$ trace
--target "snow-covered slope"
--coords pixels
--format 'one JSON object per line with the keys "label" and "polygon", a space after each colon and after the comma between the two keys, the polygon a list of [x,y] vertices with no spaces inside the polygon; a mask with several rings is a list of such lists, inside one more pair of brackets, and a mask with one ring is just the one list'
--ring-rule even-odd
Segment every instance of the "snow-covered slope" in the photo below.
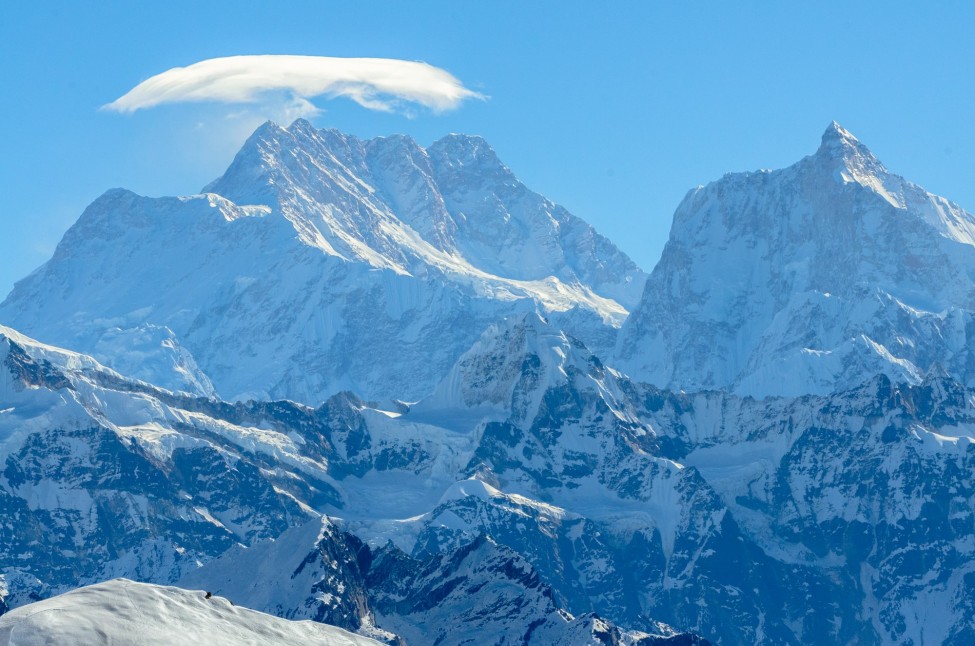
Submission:
{"label": "snow-covered slope", "polygon": [[727,388],[750,395],[823,393],[855,386],[878,373],[916,383],[938,363],[967,384],[975,383],[975,356],[970,352],[975,295],[975,218],[957,206],[889,172],[857,138],[834,123],[825,131],[819,151],[784,170],[731,174],[709,185],[692,190],[677,209],[669,241],[646,286],[642,301],[624,325],[617,351],[617,364],[632,375],[662,386],[684,389]]}
{"label": "snow-covered slope", "polygon": [[[577,344],[532,317],[490,330],[458,363],[434,396],[405,415],[469,426],[471,412],[478,411],[478,445],[464,472],[475,478],[452,486],[432,512],[400,525],[420,525],[403,545],[415,554],[435,553],[481,531],[526,557],[575,613],[587,607],[621,624],[633,626],[638,612],[731,643],[926,643],[969,639],[975,628],[970,616],[973,520],[975,439],[973,392],[946,376],[932,375],[916,386],[893,384],[881,374],[854,390],[831,395],[759,400],[716,392],[683,395],[631,382]],[[350,524],[361,536],[389,537],[388,527]]]}
{"label": "snow-covered slope", "polygon": [[286,130],[268,122],[252,135],[225,174],[199,195],[181,198],[147,198],[112,189],[93,203],[65,235],[51,260],[19,283],[0,307],[0,321],[48,342],[86,352],[118,370],[168,388],[232,399],[283,397],[315,404],[336,392],[348,388],[368,398],[418,398],[426,394],[488,325],[513,312],[544,310],[588,342],[608,348],[628,310],[637,302],[646,277],[627,257],[585,223],[523,186],[481,138],[451,134],[425,150],[405,136],[364,141],[333,131],[318,131],[300,119]]}
{"label": "snow-covered slope", "polygon": [[117,579],[73,590],[53,598],[23,606],[0,617],[0,646],[111,644],[117,646],[165,646],[184,645],[238,646],[245,644],[291,646],[295,644],[314,644],[322,646],[378,646],[379,642],[331,626],[309,621],[290,621],[233,605],[219,596],[208,597],[204,591],[137,583],[126,579]]}

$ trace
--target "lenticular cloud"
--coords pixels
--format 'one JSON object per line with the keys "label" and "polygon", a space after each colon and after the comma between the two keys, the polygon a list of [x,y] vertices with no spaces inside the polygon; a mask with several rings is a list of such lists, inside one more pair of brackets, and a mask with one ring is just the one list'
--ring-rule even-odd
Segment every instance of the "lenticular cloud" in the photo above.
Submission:
{"label": "lenticular cloud", "polygon": [[232,103],[253,103],[274,92],[287,92],[299,100],[322,96],[330,98],[344,96],[371,110],[392,111],[401,104],[416,104],[438,112],[455,109],[464,99],[484,97],[466,88],[457,78],[444,70],[421,62],[374,58],[346,58],[288,55],[252,55],[209,59],[184,67],[173,68],[146,80],[104,108],[125,114],[162,104],[195,101],[218,101]]}

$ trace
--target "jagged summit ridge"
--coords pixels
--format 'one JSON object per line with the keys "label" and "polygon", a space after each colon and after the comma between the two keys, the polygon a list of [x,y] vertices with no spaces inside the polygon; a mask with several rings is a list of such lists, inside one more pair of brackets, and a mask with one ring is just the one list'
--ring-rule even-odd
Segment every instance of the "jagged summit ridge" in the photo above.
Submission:
{"label": "jagged summit ridge", "polygon": [[643,300],[625,324],[616,352],[622,369],[658,384],[684,389],[729,388],[751,395],[820,393],[854,386],[879,372],[916,383],[934,362],[941,362],[952,375],[970,384],[975,375],[968,347],[966,323],[975,309],[975,218],[958,206],[890,172],[850,133],[835,123],[826,128],[819,151],[782,170],[732,174],[690,192],[675,213],[670,239],[645,289]]}
{"label": "jagged summit ridge", "polygon": [[269,122],[252,135],[223,176],[205,188],[240,204],[275,203],[308,243],[330,253],[409,273],[415,264],[453,265],[467,264],[503,278],[534,281],[554,277],[567,286],[581,281],[628,309],[638,300],[641,278],[635,265],[589,226],[541,196],[525,188],[482,137],[452,134],[423,149],[411,137],[395,136],[364,140],[332,130],[317,130],[307,121],[299,120],[286,129]]}

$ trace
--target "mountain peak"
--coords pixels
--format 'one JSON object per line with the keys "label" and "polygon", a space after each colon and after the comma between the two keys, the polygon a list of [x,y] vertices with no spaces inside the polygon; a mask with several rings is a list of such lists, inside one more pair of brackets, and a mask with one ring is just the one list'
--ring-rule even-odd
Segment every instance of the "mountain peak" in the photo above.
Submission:
{"label": "mountain peak", "polygon": [[[99,355],[107,364],[129,366],[133,341],[174,346],[161,356],[178,358],[183,347],[220,392],[243,397],[282,396],[315,404],[339,390],[354,389],[369,399],[417,398],[428,394],[492,321],[538,307],[592,345],[605,344],[637,299],[646,276],[624,254],[580,219],[523,186],[480,137],[454,135],[440,141],[444,154],[435,159],[407,135],[364,140],[299,119],[285,128],[267,121],[246,142],[223,176],[204,188],[205,195],[186,198],[142,198],[123,191],[111,192],[94,204],[64,238],[49,266],[25,283],[0,308],[1,318],[33,335]],[[218,365],[221,343],[251,347],[247,359]],[[219,303],[238,303],[244,309],[225,321],[199,319]],[[402,370],[367,358],[393,344]],[[169,277],[177,264],[181,276],[200,287],[191,296]],[[290,357],[272,371],[250,369],[247,362],[272,363],[271,357]],[[101,355],[99,348],[126,350],[126,357]],[[421,329],[448,329],[449,334],[420,334]],[[171,330],[173,341],[156,330]],[[40,313],[49,306],[60,313]]]}
{"label": "mountain peak", "polygon": [[485,139],[478,135],[471,135],[451,133],[436,141],[428,148],[428,152],[432,158],[442,159],[453,165],[468,167],[503,166],[495,151]]}
{"label": "mountain peak", "polygon": [[367,142],[352,134],[345,133],[335,128],[318,128],[305,119],[298,118],[288,128],[283,130],[292,136],[296,140],[310,143],[314,146],[323,146],[333,152],[347,148],[351,145],[356,146],[363,145]]}
{"label": "mountain peak", "polygon": [[343,133],[337,129],[329,128],[320,129],[307,120],[300,117],[285,127],[272,120],[266,121],[258,127],[244,143],[237,155],[257,154],[260,158],[262,149],[266,149],[269,145],[275,149],[279,148],[291,150],[297,147],[323,148],[336,152],[351,145],[361,145],[361,141],[353,135]]}
{"label": "mountain peak", "polygon": [[840,162],[840,166],[857,174],[876,175],[886,174],[886,169],[867,147],[863,144],[849,131],[844,128],[836,121],[832,121],[822,136],[821,144],[815,156],[817,159],[830,161],[830,166],[834,166],[836,161]]}
{"label": "mountain peak", "polygon": [[303,118],[296,118],[291,124],[288,128],[289,131],[308,131],[317,132],[317,129],[307,120]]}
{"label": "mountain peak", "polygon": [[658,385],[686,389],[732,388],[753,396],[823,393],[849,388],[878,372],[913,381],[936,359],[948,357],[952,375],[970,378],[966,344],[941,312],[952,310],[961,320],[975,308],[970,279],[975,273],[975,217],[887,170],[855,136],[834,121],[825,131],[818,152],[778,171],[730,175],[688,195],[675,214],[670,241],[646,288],[643,302],[632,311],[619,338],[616,363],[632,376]]}
{"label": "mountain peak", "polygon": [[244,145],[245,149],[249,143],[266,139],[274,139],[278,137],[283,133],[289,132],[272,120],[267,120],[258,127],[248,138]]}
{"label": "mountain peak", "polygon": [[833,120],[826,129],[822,137],[822,147],[845,146],[854,146],[860,143],[858,139],[849,131],[842,127],[839,123]]}
{"label": "mountain peak", "polygon": [[479,135],[475,135],[460,133],[450,133],[445,135],[431,145],[431,147],[438,147],[464,149],[479,150],[493,150],[484,137]]}

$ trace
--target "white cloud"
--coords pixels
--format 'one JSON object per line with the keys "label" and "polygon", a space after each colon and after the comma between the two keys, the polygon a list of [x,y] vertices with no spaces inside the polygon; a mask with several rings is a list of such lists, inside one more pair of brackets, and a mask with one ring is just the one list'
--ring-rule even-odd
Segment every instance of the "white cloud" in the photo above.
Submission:
{"label": "white cloud", "polygon": [[393,59],[324,57],[288,55],[253,55],[209,59],[184,67],[176,67],[148,79],[103,108],[123,113],[128,113],[166,103],[213,101],[232,103],[257,103],[285,95],[289,111],[300,116],[317,113],[318,109],[308,99],[321,96],[331,98],[344,96],[369,109],[390,112],[412,103],[440,112],[453,109],[466,99],[485,97],[468,89],[456,78],[444,70],[425,63]]}

